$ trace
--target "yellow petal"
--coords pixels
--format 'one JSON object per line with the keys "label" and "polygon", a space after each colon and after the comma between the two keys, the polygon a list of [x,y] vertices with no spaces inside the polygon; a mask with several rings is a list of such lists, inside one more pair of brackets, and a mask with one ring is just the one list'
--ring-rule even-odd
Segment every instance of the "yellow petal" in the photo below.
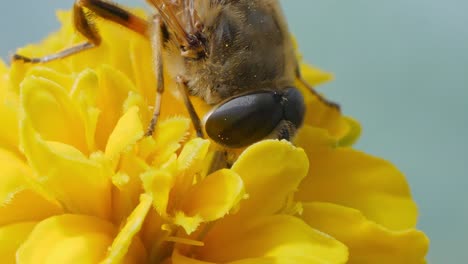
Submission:
{"label": "yellow petal", "polygon": [[3,60],[4,59],[0,59],[0,76],[1,76],[6,73],[7,73],[8,69],[7,66]]}
{"label": "yellow petal", "polygon": [[154,137],[154,145],[149,148],[139,155],[143,157],[148,157],[153,165],[157,167],[163,164],[168,161],[175,152],[181,147],[181,143],[186,139],[189,132],[190,124],[190,119],[183,117],[172,117],[158,122]]}
{"label": "yellow petal", "polygon": [[326,143],[331,139],[319,135],[315,129],[304,127],[296,140],[297,144],[305,149],[310,163],[311,169],[299,188],[296,198],[301,201],[318,201],[334,203],[358,209],[369,219],[390,229],[404,229],[414,227],[417,219],[417,208],[411,197],[409,187],[402,173],[390,163],[386,161],[349,148],[335,148]]}
{"label": "yellow petal", "polygon": [[40,77],[51,81],[57,84],[67,90],[71,88],[74,81],[73,76],[68,74],[63,73],[48,67],[39,64],[28,71],[25,77],[26,78],[30,76],[36,77]]}
{"label": "yellow petal", "polygon": [[276,215],[259,218],[254,220],[239,222],[238,227],[232,232],[230,236],[216,236],[209,233],[204,241],[206,246],[194,248],[195,254],[199,259],[218,263],[253,258],[272,258],[277,260],[273,263],[345,263],[348,256],[348,252],[346,246],[332,238],[324,234],[313,229],[301,220],[295,217],[286,215]]}
{"label": "yellow petal", "polygon": [[153,58],[151,55],[151,45],[149,41],[143,41],[139,38],[135,38],[131,40],[129,54],[130,59],[136,86],[139,91],[147,101],[151,104],[155,101],[156,88],[156,74],[144,74],[148,72],[154,72],[150,69],[153,69]]}
{"label": "yellow petal", "polygon": [[[104,19],[97,19],[96,23],[103,41],[97,50],[101,51],[108,52],[107,56],[97,55],[103,57],[103,60],[98,60],[95,64],[99,63],[112,65],[128,77],[133,81],[135,80],[134,75],[153,74],[151,63],[144,71],[134,72],[131,61],[136,59],[128,54],[131,49],[131,44],[136,41],[146,43],[146,53],[141,54],[143,58],[136,58],[138,63],[144,59],[148,60],[152,63],[151,47],[147,38],[136,33],[111,21]],[[97,58],[93,53],[84,58],[80,61],[75,62],[76,66],[86,66],[88,61]],[[147,16],[147,12],[143,12],[139,9],[129,10],[134,14],[139,15],[142,19],[146,20]],[[146,86],[145,89],[156,91],[155,86]],[[140,46],[144,51],[145,47]],[[122,41],[123,36],[126,41]],[[73,21],[70,18],[69,21]]]}
{"label": "yellow petal", "polygon": [[[176,172],[170,174],[175,176],[175,182],[172,178],[167,182],[173,187],[170,191],[170,198],[168,206],[168,213],[174,214],[176,209],[180,207],[181,202],[193,185],[195,181],[195,176],[202,170],[209,147],[211,141],[199,138],[194,138],[185,144],[181,152],[177,158]],[[185,215],[182,213],[177,214],[183,219],[185,219]],[[189,220],[183,220],[186,221],[191,221]]]}
{"label": "yellow petal", "polygon": [[301,63],[300,67],[302,76],[309,84],[314,86],[319,85],[325,82],[331,81],[333,79],[333,75],[331,73],[325,72],[318,68],[313,66],[306,63]]}
{"label": "yellow petal", "polygon": [[165,217],[167,214],[169,201],[170,197],[170,193],[175,183],[175,175],[165,170],[149,170],[141,175],[141,177],[145,191],[152,195],[155,209],[161,216]]}
{"label": "yellow petal", "polygon": [[126,223],[113,242],[105,259],[100,263],[104,264],[121,263],[125,257],[131,245],[134,247],[139,248],[140,254],[135,255],[140,259],[137,263],[141,263],[145,262],[145,252],[141,244],[137,245],[138,243],[132,244],[133,241],[138,241],[134,238],[140,230],[142,226],[146,216],[151,207],[152,203],[152,199],[150,195],[142,194],[140,199],[141,199],[140,203],[128,218]]}
{"label": "yellow petal", "polygon": [[[19,121],[18,123],[19,100],[18,95],[11,90],[9,84],[9,79],[5,68],[5,72],[2,70],[0,70],[0,122],[3,128],[0,134],[0,147],[5,148],[11,151],[18,152],[17,148],[18,142],[18,129]],[[2,61],[0,61],[0,68],[2,68]]]}
{"label": "yellow petal", "polygon": [[[59,31],[49,36],[39,44],[31,44],[17,50],[17,53],[29,57],[39,57],[52,54],[72,45],[77,42],[84,40],[74,37],[75,30],[71,22],[71,11],[59,11],[57,14],[62,25]],[[13,87],[18,90],[19,88],[19,84],[24,78],[30,69],[33,69],[38,66],[36,64],[24,63],[17,61],[13,63],[12,62],[11,73]],[[47,67],[59,71],[70,72],[70,68],[64,60],[58,60],[47,63]],[[87,64],[88,67],[91,64]]]}
{"label": "yellow petal", "polygon": [[299,259],[295,258],[283,257],[274,257],[276,258],[270,257],[264,257],[262,258],[255,258],[245,259],[237,261],[228,262],[228,264],[272,264],[283,263],[287,264],[300,263],[304,263]]}
{"label": "yellow petal", "polygon": [[[181,196],[180,208],[176,208],[177,211],[174,217],[174,224],[183,227],[186,233],[190,235],[191,233],[195,232],[201,223],[212,221],[223,217],[231,211],[239,202],[243,196],[243,185],[242,180],[238,174],[228,169],[224,169],[213,173],[189,189],[188,193],[182,193],[178,195]],[[174,200],[180,197],[173,197]]]}
{"label": "yellow petal", "polygon": [[104,258],[108,248],[111,243],[115,229],[112,224],[96,217],[79,215],[62,215],[49,218],[37,224],[25,242],[20,247],[17,252],[17,259],[18,263],[30,264],[40,263],[49,264],[62,263],[88,263],[93,264],[97,263]]}
{"label": "yellow petal", "polygon": [[21,222],[17,223],[8,225],[0,227],[0,255],[3,263],[9,264],[10,263],[16,263],[16,252],[19,247],[26,239],[36,224],[36,222]]}
{"label": "yellow petal", "polygon": [[113,131],[109,137],[108,142],[106,146],[105,153],[106,157],[110,159],[116,166],[121,153],[137,142],[144,134],[142,125],[140,120],[138,114],[139,109],[136,107],[132,107],[121,117]]}
{"label": "yellow petal", "polygon": [[159,263],[162,257],[162,256],[170,254],[167,252],[169,249],[163,246],[167,245],[165,239],[169,236],[170,232],[163,227],[164,223],[168,223],[154,210],[150,210],[146,218],[141,230],[140,235],[141,239],[147,250],[148,254],[148,263]]}
{"label": "yellow petal", "polygon": [[246,193],[249,198],[241,202],[240,209],[234,217],[239,220],[256,215],[266,215],[274,213],[284,206],[288,197],[296,191],[300,183],[307,173],[309,165],[305,152],[301,149],[295,147],[287,141],[265,140],[251,146],[244,151],[232,167],[233,171],[240,175],[244,183]]}
{"label": "yellow petal", "polygon": [[200,171],[203,167],[205,158],[209,149],[210,141],[199,138],[196,138],[191,140],[185,144],[178,158],[178,168],[179,172],[182,172],[186,174],[194,174]]}
{"label": "yellow petal", "polygon": [[172,256],[171,261],[173,264],[216,264],[213,262],[208,262],[199,260],[185,256],[178,251],[180,250],[175,249],[173,252]]}
{"label": "yellow petal", "polygon": [[298,132],[294,141],[297,146],[301,147],[305,150],[307,154],[310,152],[316,151],[317,152],[322,151],[325,149],[332,149],[336,148],[338,144],[336,139],[331,136],[325,129],[315,127],[307,125],[304,125]]}
{"label": "yellow petal", "polygon": [[54,201],[49,197],[39,188],[38,184],[34,184],[32,177],[32,171],[23,161],[17,158],[17,156],[0,148],[0,168],[2,168],[2,173],[0,179],[0,226],[22,221],[38,221],[53,215],[62,213],[62,209],[57,202]]}
{"label": "yellow petal", "polygon": [[69,212],[98,216],[107,219],[110,217],[111,202],[111,192],[110,171],[102,164],[94,160],[86,158],[81,152],[71,146],[55,142],[44,141],[37,132],[33,129],[28,119],[22,121],[20,137],[23,151],[35,173],[40,176],[41,182]]}
{"label": "yellow petal", "polygon": [[133,91],[130,91],[127,98],[126,99],[123,104],[123,111],[124,113],[128,112],[131,108],[135,107],[139,108],[139,116],[142,121],[144,121],[145,125],[149,124],[150,117],[152,117],[152,113],[149,112],[151,111],[146,111],[144,110],[149,108],[147,104],[147,99],[142,96],[142,95],[137,93]]}
{"label": "yellow petal", "polygon": [[[65,59],[67,67],[71,69],[72,72],[80,72],[88,68],[92,68],[96,69],[105,64],[110,66],[114,61],[118,60],[113,52],[113,47],[118,46],[128,46],[127,41],[118,41],[122,39],[122,34],[126,29],[104,19],[96,19],[95,22],[102,40],[101,44],[98,47],[76,54]],[[86,39],[80,34],[76,34],[76,29],[73,23],[71,12],[67,11],[63,12],[58,12],[60,22],[62,23],[62,30],[71,28],[72,32],[66,34],[65,38],[68,39],[68,43],[63,47],[68,47],[74,43],[83,43]],[[114,30],[112,31],[108,30],[110,26]],[[123,67],[126,65],[118,65]]]}
{"label": "yellow petal", "polygon": [[[178,90],[174,79],[166,72],[164,72],[165,78],[165,87],[171,87],[163,95],[162,99],[161,114],[161,118],[162,120],[176,116],[187,116],[188,118],[188,113],[186,108],[180,95]],[[196,109],[197,114],[199,109]],[[199,115],[200,117],[203,115]]]}
{"label": "yellow petal", "polygon": [[303,94],[305,95],[306,111],[304,119],[304,125],[309,125],[314,127],[318,127],[327,130],[330,135],[338,140],[344,137],[349,133],[350,129],[349,124],[339,110],[326,104],[313,95],[309,92],[311,91],[303,90]]}
{"label": "yellow petal", "polygon": [[[343,116],[339,110],[326,104],[322,101],[299,82],[297,80],[296,85],[301,91],[304,97],[307,108],[305,117],[304,124],[322,128],[327,130],[329,134],[338,140],[343,140],[343,145],[354,143],[359,136],[360,130],[356,128],[360,125],[356,122],[349,122],[346,117]],[[312,86],[316,86],[333,79],[333,75],[327,72],[325,72],[317,68],[306,63],[300,63],[301,73],[305,81]],[[300,61],[301,59],[302,55],[298,54],[297,55]],[[293,40],[297,52],[297,43]]]}
{"label": "yellow petal", "polygon": [[97,106],[101,111],[96,129],[96,143],[99,149],[104,149],[109,137],[118,121],[123,114],[123,106],[126,99],[131,91],[135,91],[136,89],[131,81],[125,75],[113,68],[104,65],[97,70],[99,86],[96,102]]}
{"label": "yellow petal", "polygon": [[351,146],[358,140],[361,134],[362,130],[361,126],[359,122],[350,117],[344,117],[344,119],[347,124],[348,129],[347,130],[339,140],[338,145],[342,147]]}
{"label": "yellow petal", "polygon": [[190,235],[191,234],[196,231],[199,227],[204,221],[204,219],[199,215],[192,216],[188,216],[183,212],[179,211],[178,210],[173,217],[173,221],[175,225],[182,227],[185,231],[185,233]]}
{"label": "yellow petal", "polygon": [[98,78],[97,73],[93,70],[87,69],[77,75],[70,93],[72,99],[79,107],[80,113],[84,122],[85,130],[85,135],[88,148],[91,152],[96,150],[95,141],[95,133],[99,115],[101,111],[96,107],[96,102],[97,94],[99,89]]}
{"label": "yellow petal", "polygon": [[[130,184],[130,177],[126,173],[118,172],[112,176],[112,182],[113,186],[112,193],[112,219],[113,223],[119,223],[127,217],[131,211],[135,208],[134,193],[133,184]],[[130,189],[128,192],[127,188]]]}
{"label": "yellow petal", "polygon": [[308,161],[305,153],[302,149],[294,147],[289,141],[264,140],[249,147],[244,151],[232,167],[232,171],[236,172],[243,180],[247,199],[240,201],[239,210],[234,214],[225,216],[222,221],[218,221],[214,226],[210,232],[213,236],[224,237],[228,237],[235,233],[241,223],[246,222],[245,219],[254,219],[258,217],[274,214],[283,209],[288,205],[288,201],[297,189],[300,183],[307,173],[308,167]]}
{"label": "yellow petal", "polygon": [[208,176],[203,180],[191,188],[190,192],[185,196],[181,207],[187,216],[193,216],[198,215],[206,221],[212,221],[222,217],[225,215],[239,202],[243,195],[243,184],[242,180],[238,174],[228,169],[223,169]]}
{"label": "yellow petal", "polygon": [[421,232],[414,229],[410,229],[399,231],[392,231],[369,220],[359,211],[351,208],[327,203],[312,202],[304,205],[304,212],[302,217],[310,226],[326,233],[334,237],[348,246],[350,253],[349,263],[370,264],[376,263],[389,264],[397,263],[406,264],[412,264],[425,263],[424,258],[428,249],[428,238]]}
{"label": "yellow petal", "polygon": [[21,83],[21,108],[34,127],[45,140],[61,142],[73,146],[85,153],[88,153],[84,125],[78,110],[64,88],[49,80],[39,77],[28,77]]}
{"label": "yellow petal", "polygon": [[142,182],[139,175],[149,170],[149,166],[133,152],[123,153],[119,165],[118,171],[112,178],[114,186],[112,193],[112,211],[114,223],[119,223],[127,217],[138,204],[140,195],[143,191]]}
{"label": "yellow petal", "polygon": [[[320,128],[327,130],[330,135],[338,141],[342,142],[343,146],[353,144],[358,138],[361,131],[359,123],[352,119],[343,115],[342,114],[339,109],[323,102],[320,98],[297,80],[296,85],[303,94],[306,106],[306,111],[304,119],[304,125],[307,125]],[[332,78],[331,74],[325,73],[318,69],[303,64],[302,69],[305,80],[312,86],[329,80]]]}

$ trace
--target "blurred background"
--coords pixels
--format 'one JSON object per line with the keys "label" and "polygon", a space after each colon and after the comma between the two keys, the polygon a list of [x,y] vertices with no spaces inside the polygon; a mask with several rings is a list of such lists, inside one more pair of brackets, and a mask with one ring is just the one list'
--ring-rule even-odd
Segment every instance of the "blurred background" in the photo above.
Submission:
{"label": "blurred background", "polygon": [[[419,228],[426,232],[431,240],[429,263],[468,263],[468,30],[468,0],[403,0],[381,1],[359,0],[307,0],[289,1],[283,0],[283,5],[292,32],[296,35],[301,49],[307,61],[335,74],[336,80],[319,89],[333,100],[340,103],[345,114],[353,116],[362,123],[364,131],[357,148],[392,161],[406,174],[420,210]],[[1,1],[0,32],[0,55],[4,60],[20,46],[38,41],[59,27],[54,15],[57,8],[70,8],[74,0]],[[144,0],[122,0],[118,3],[135,6],[144,6]]]}

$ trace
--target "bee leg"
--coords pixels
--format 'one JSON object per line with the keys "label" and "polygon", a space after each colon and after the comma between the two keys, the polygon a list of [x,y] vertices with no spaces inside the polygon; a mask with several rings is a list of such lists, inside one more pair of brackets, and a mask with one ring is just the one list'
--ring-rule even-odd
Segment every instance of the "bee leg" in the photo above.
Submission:
{"label": "bee leg", "polygon": [[157,14],[153,16],[151,24],[152,25],[151,36],[150,38],[153,50],[155,72],[157,81],[157,87],[154,108],[152,118],[145,134],[147,136],[152,136],[161,111],[162,96],[164,91],[164,85],[163,62],[162,52],[163,44],[163,38],[162,29],[164,25],[162,21],[160,16]]}
{"label": "bee leg", "polygon": [[193,125],[195,129],[197,136],[203,138],[204,136],[202,127],[200,119],[194,108],[192,103],[189,97],[188,91],[186,83],[182,78],[182,77],[178,76],[176,80],[179,90],[183,97],[184,103],[189,114]]}
{"label": "bee leg", "polygon": [[216,150],[213,155],[209,169],[207,172],[207,176],[208,175],[218,170],[226,168],[231,168],[232,164],[227,160],[229,160],[228,155],[229,155],[227,151],[225,150]]}
{"label": "bee leg", "polygon": [[319,99],[318,100],[327,105],[330,107],[334,108],[339,111],[342,111],[340,110],[340,106],[339,104],[329,100],[324,97],[315,90],[313,86],[308,83],[302,76],[302,75],[298,65],[296,69],[296,77],[301,83],[303,85],[315,96]]}
{"label": "bee leg", "polygon": [[110,2],[102,0],[78,0],[74,2],[73,13],[73,22],[75,27],[88,41],[76,45],[54,54],[42,57],[30,58],[19,54],[15,54],[12,59],[22,61],[28,63],[44,63],[67,57],[95,47],[100,45],[101,41],[101,37],[84,9],[85,8],[89,9],[94,14],[105,19],[115,22],[131,30],[146,36],[148,27],[146,21],[138,17]]}
{"label": "bee leg", "polygon": [[[197,136],[204,139],[204,135],[200,119],[194,108],[189,96],[186,82],[184,80],[181,76],[177,76],[176,81],[180,92],[183,98],[185,106],[190,116],[191,120],[196,132]],[[207,172],[208,175],[218,170],[225,168],[229,168],[233,165],[229,163],[227,158],[228,154],[226,150],[215,150],[214,154],[211,161],[210,166]]]}

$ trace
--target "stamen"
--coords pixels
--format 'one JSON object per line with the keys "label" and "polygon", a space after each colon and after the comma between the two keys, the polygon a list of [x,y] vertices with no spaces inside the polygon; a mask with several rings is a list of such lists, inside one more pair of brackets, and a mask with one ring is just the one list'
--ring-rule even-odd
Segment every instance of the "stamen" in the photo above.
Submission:
{"label": "stamen", "polygon": [[193,246],[204,246],[204,242],[191,239],[178,237],[170,236],[165,239],[165,241],[172,242],[180,244],[188,245]]}

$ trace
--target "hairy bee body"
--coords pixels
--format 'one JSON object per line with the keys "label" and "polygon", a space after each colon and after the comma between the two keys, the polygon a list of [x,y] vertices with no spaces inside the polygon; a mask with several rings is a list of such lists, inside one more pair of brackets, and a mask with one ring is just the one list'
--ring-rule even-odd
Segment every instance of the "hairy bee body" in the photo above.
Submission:
{"label": "hairy bee body", "polygon": [[[16,53],[12,59],[30,63],[43,63],[64,58],[99,46],[102,39],[91,18],[95,15],[121,25],[149,39],[153,47],[154,71],[157,79],[156,94],[152,117],[145,135],[152,136],[161,110],[163,93],[165,89],[165,72],[176,82],[179,89],[172,89],[181,96],[194,126],[197,136],[203,137],[207,135],[216,142],[228,148],[244,147],[265,138],[291,139],[302,124],[305,112],[303,95],[293,86],[296,78],[307,86],[300,74],[288,28],[280,7],[278,0],[145,0],[155,9],[147,21],[108,0],[75,0],[73,11],[74,27],[88,40],[57,53],[33,59]],[[216,106],[201,120],[188,95],[198,96],[207,103]],[[309,87],[313,94],[319,96]]]}
{"label": "hairy bee body", "polygon": [[[205,52],[194,58],[182,56],[179,44],[170,30],[164,29],[166,33],[164,40],[163,51],[165,66],[172,77],[180,76],[185,80],[190,93],[200,97],[210,104],[215,104],[234,95],[257,89],[282,89],[293,86],[294,82],[296,62],[290,36],[279,5],[275,0],[256,0],[220,1],[213,3],[208,0],[200,0],[194,2],[199,19],[203,27],[199,33],[206,47]],[[182,22],[186,31],[190,32],[190,23]],[[179,17],[184,17],[184,11],[180,10]]]}

